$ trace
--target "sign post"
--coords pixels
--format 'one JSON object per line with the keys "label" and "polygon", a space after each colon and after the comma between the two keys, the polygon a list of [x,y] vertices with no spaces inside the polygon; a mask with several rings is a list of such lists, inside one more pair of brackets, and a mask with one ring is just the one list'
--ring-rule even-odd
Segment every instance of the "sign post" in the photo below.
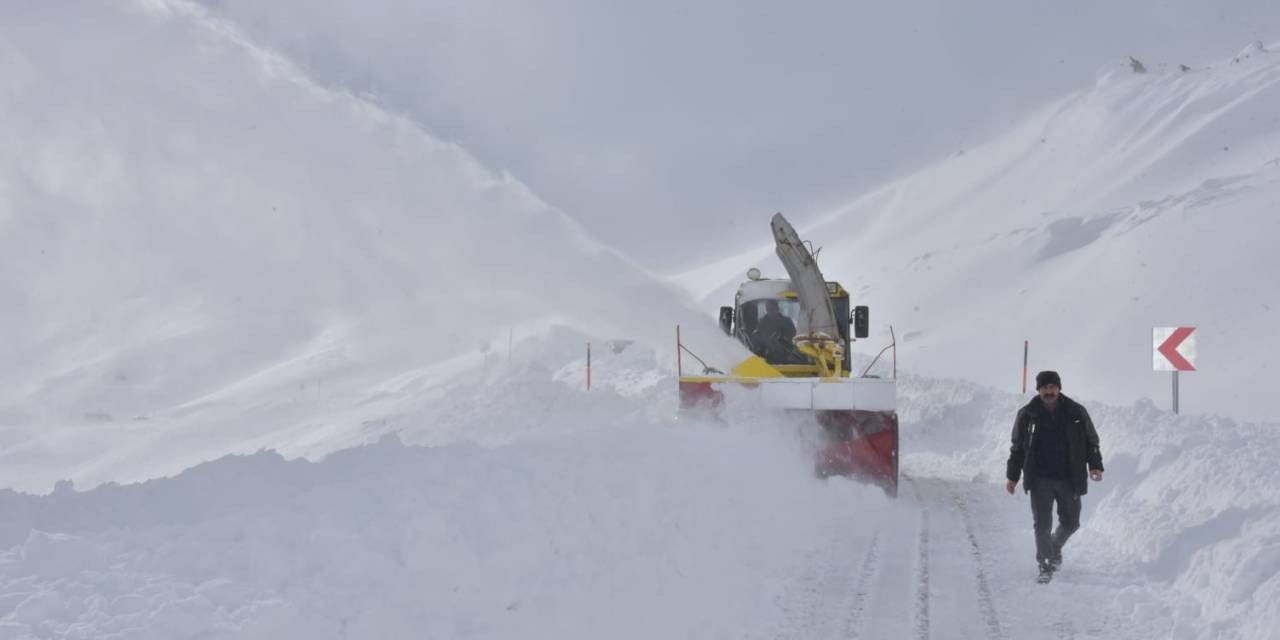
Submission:
{"label": "sign post", "polygon": [[1172,371],[1172,407],[1175,414],[1179,414],[1179,371],[1196,371],[1195,363],[1197,352],[1196,338],[1194,334],[1196,327],[1155,327],[1153,331],[1153,371]]}

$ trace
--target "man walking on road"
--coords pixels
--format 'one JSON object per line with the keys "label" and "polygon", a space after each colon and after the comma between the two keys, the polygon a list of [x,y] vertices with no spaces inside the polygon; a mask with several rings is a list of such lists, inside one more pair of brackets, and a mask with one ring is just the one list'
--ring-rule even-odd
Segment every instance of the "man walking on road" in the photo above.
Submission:
{"label": "man walking on road", "polygon": [[[1061,394],[1061,379],[1056,371],[1043,371],[1036,375],[1037,396],[1018,412],[1012,431],[1012,444],[1007,465],[1007,492],[1013,494],[1021,476],[1025,475],[1024,489],[1030,494],[1036,543],[1036,555],[1040,570],[1040,581],[1047,583],[1062,561],[1061,548],[1079,526],[1081,507],[1080,496],[1087,494],[1087,479],[1102,481],[1103,465],[1097,432],[1085,407]],[[1058,527],[1051,535],[1055,502],[1057,507]]]}

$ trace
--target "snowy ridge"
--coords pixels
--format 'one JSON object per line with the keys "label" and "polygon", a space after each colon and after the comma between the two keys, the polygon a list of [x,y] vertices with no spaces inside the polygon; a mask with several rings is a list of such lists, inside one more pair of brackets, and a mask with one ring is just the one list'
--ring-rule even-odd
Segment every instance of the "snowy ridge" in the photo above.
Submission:
{"label": "snowy ridge", "polygon": [[476,361],[560,323],[597,340],[624,336],[666,346],[681,321],[707,357],[741,352],[672,288],[586,236],[575,223],[509,176],[482,168],[464,151],[362,98],[317,87],[285,60],[257,48],[189,2],[46,3],[0,14],[0,138],[6,140],[0,163],[0,331],[0,485],[47,491],[59,477],[89,483],[172,474],[203,460],[270,447],[295,455],[317,455],[379,437],[392,417],[414,410],[418,387],[459,372],[441,362]]}
{"label": "snowy ridge", "polygon": [[[1031,340],[1031,367],[1060,369],[1073,388],[1117,404],[1146,396],[1167,405],[1169,377],[1151,372],[1151,327],[1198,326],[1202,370],[1181,378],[1183,411],[1276,420],[1266,389],[1273,354],[1258,346],[1280,314],[1274,275],[1279,268],[1270,240],[1280,229],[1275,207],[1280,188],[1280,56],[1255,45],[1234,59],[1184,72],[1175,67],[1138,74],[1125,65],[1103,71],[1093,89],[1051,105],[985,145],[960,152],[933,167],[862,196],[801,233],[820,247],[824,275],[842,281],[862,303],[872,305],[874,325],[894,324],[902,341],[900,353],[908,368],[940,377],[964,377],[1012,390],[1021,370],[1022,340]],[[727,304],[733,287],[750,265],[780,274],[770,246],[674,278],[710,304]]]}

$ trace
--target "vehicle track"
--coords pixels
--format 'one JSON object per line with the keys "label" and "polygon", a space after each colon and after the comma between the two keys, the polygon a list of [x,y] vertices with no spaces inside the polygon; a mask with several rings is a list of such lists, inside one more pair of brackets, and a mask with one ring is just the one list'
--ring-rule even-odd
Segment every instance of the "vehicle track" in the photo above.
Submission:
{"label": "vehicle track", "polygon": [[[986,559],[964,491],[966,485],[928,478],[906,478],[921,509],[922,531],[919,536],[917,566],[918,579],[913,637],[922,640],[933,637],[994,639],[1003,640],[1006,634],[997,611]],[[935,628],[933,618],[947,621],[944,628]]]}
{"label": "vehicle track", "polygon": [[878,529],[874,534],[859,572],[857,586],[854,593],[854,598],[849,619],[845,627],[845,635],[850,638],[860,638],[860,625],[863,621],[866,610],[866,605],[871,588],[871,582],[875,575],[880,569],[881,560],[880,543],[882,534]]}
{"label": "vehicle track", "polygon": [[769,637],[802,639],[829,638],[847,638],[855,624],[860,605],[859,593],[865,601],[865,576],[878,561],[879,549],[879,531],[874,532],[861,562],[857,564],[849,551],[857,549],[857,540],[851,540],[838,530],[830,534],[831,544],[822,552],[812,554],[809,561],[810,571],[799,579],[780,600],[784,611],[785,627]]}
{"label": "vehicle track", "polygon": [[[855,531],[831,531],[831,543],[811,554],[806,563],[807,568],[778,600],[784,611],[784,627],[769,638],[911,638],[915,640],[970,638],[1005,640],[1008,636],[997,609],[990,569],[977,528],[978,514],[971,508],[965,486],[928,478],[903,476],[904,494],[888,510],[877,514],[874,528]],[[1059,635],[1073,638],[1076,630],[1059,627]]]}
{"label": "vehicle track", "polygon": [[927,538],[929,533],[918,501],[907,497],[905,490],[903,498],[895,502],[893,507],[879,516],[875,557],[865,560],[859,579],[857,608],[846,637],[871,639],[888,638],[914,638],[914,624],[928,619],[918,612],[921,602],[917,599],[923,594],[927,601],[930,591],[920,586],[920,576],[928,561],[927,549],[922,566],[919,543],[922,537]]}
{"label": "vehicle track", "polygon": [[1063,640],[1075,640],[1077,633],[1075,626],[1070,620],[1063,619],[1055,623],[1054,627],[1058,634],[1058,637]]}
{"label": "vehicle track", "polygon": [[809,570],[799,576],[778,601],[783,608],[784,626],[767,637],[774,638],[830,639],[907,637],[911,635],[913,583],[917,533],[913,529],[919,521],[918,511],[895,504],[875,519],[873,528],[851,531],[831,531],[831,545],[811,554],[807,561]]}
{"label": "vehicle track", "polygon": [[973,559],[976,567],[975,576],[977,584],[978,604],[988,633],[988,637],[994,640],[1002,640],[1004,636],[995,608],[991,589],[988,580],[982,551],[973,527],[973,520],[966,501],[960,493],[953,490],[952,497],[960,512],[964,524],[966,535],[970,544]]}
{"label": "vehicle track", "polygon": [[917,589],[916,593],[914,623],[915,637],[919,640],[930,640],[930,624],[929,613],[930,607],[929,538],[929,510],[926,506],[921,513],[921,522],[918,547],[918,555],[916,575]]}

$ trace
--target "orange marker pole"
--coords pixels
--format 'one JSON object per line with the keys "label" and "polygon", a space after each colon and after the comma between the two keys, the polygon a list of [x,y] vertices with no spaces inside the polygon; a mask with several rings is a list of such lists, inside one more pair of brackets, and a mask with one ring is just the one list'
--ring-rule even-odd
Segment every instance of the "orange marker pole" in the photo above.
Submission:
{"label": "orange marker pole", "polygon": [[1024,340],[1024,363],[1022,381],[1022,393],[1025,394],[1027,389],[1028,361],[1029,341]]}

